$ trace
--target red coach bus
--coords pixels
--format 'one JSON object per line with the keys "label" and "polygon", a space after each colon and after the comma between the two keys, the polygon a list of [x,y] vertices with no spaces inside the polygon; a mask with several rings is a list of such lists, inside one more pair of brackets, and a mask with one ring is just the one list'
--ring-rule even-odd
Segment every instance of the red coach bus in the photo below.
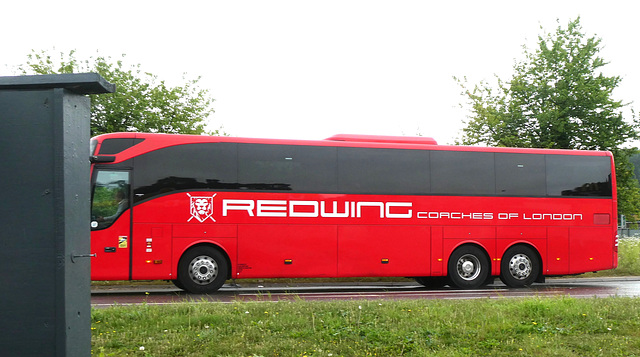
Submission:
{"label": "red coach bus", "polygon": [[424,286],[450,285],[462,288],[477,288],[498,275],[507,286],[520,287],[543,281],[545,276],[574,274],[617,267],[616,197],[613,158],[610,152],[443,146],[428,138],[339,135],[320,141],[279,140],[161,134],[115,133],[94,137],[91,142],[92,178],[91,252],[97,255],[92,261],[92,280],[171,280],[180,288],[197,293],[215,292],[229,278],[358,277],[413,277]]}

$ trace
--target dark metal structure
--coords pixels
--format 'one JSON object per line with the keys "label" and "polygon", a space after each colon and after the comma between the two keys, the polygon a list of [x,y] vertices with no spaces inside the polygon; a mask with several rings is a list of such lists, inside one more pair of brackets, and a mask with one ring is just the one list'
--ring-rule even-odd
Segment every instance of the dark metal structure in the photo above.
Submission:
{"label": "dark metal structure", "polygon": [[90,236],[89,147],[90,125],[90,101],[86,94],[115,92],[115,86],[96,74],[76,74],[9,77],[0,77],[0,198],[0,356],[89,356],[91,351],[90,316],[90,261],[89,254]]}

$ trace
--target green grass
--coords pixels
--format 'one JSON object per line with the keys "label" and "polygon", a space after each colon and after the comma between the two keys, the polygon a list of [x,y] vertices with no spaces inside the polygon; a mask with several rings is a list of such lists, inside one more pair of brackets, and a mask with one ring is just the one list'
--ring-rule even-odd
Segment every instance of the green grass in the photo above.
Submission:
{"label": "green grass", "polygon": [[435,355],[442,356],[640,356],[640,299],[625,298],[579,299],[561,297],[554,298],[460,300],[456,301],[426,300],[379,301],[373,300],[321,302],[298,301],[288,302],[247,302],[228,304],[197,302],[166,306],[118,306],[92,311],[92,333],[93,355],[102,356],[398,356],[402,355],[415,356]]}
{"label": "green grass", "polygon": [[619,249],[619,265],[618,269],[619,273],[623,275],[627,275],[640,276],[640,240],[639,236],[634,238],[626,238],[620,240]]}

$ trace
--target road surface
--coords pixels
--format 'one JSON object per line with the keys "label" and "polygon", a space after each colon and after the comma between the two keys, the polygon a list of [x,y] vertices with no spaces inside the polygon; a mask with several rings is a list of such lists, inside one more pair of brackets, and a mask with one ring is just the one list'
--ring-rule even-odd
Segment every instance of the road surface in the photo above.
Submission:
{"label": "road surface", "polygon": [[535,284],[529,288],[517,289],[508,288],[497,281],[481,289],[462,290],[445,287],[440,289],[428,289],[412,282],[372,283],[339,283],[271,284],[262,284],[256,283],[244,284],[240,281],[237,285],[226,284],[217,293],[204,295],[187,293],[169,285],[133,285],[97,286],[92,288],[91,303],[93,307],[100,308],[111,306],[115,304],[121,305],[146,303],[150,305],[175,303],[189,301],[206,301],[224,303],[239,301],[265,301],[312,300],[399,299],[453,299],[510,298],[559,296],[570,296],[576,298],[621,296],[626,297],[640,297],[640,277],[615,278],[548,279],[545,284]]}

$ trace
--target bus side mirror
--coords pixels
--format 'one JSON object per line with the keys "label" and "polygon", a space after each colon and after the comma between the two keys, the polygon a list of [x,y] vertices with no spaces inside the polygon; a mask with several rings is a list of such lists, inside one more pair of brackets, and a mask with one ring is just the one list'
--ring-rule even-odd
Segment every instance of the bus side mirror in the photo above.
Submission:
{"label": "bus side mirror", "polygon": [[116,157],[114,156],[96,155],[92,155],[94,156],[90,156],[90,162],[93,163],[110,163],[115,161]]}

